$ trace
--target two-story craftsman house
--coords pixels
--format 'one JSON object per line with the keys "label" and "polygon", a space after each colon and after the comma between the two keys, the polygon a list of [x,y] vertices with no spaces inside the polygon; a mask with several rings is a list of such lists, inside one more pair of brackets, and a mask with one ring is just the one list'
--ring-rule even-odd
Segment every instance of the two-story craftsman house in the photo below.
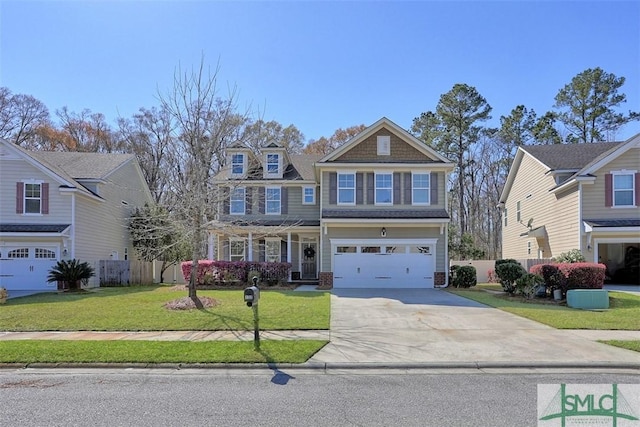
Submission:
{"label": "two-story craftsman house", "polygon": [[427,288],[446,284],[448,268],[447,203],[447,175],[455,167],[452,163],[388,119],[382,118],[327,156],[289,155],[283,147],[273,144],[256,153],[240,143],[229,147],[227,168],[216,177],[216,182],[225,189],[220,218],[212,223],[210,236],[210,256],[225,260],[270,261],[284,261],[292,263],[292,279],[319,279],[321,284],[341,288]]}

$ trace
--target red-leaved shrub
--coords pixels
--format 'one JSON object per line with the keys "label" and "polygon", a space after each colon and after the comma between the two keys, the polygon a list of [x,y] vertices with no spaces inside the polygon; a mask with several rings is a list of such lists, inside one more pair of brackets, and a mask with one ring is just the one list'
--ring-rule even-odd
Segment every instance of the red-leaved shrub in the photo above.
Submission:
{"label": "red-leaved shrub", "polygon": [[[287,279],[292,266],[290,263],[276,262],[223,261],[199,260],[196,276],[196,286],[240,282],[245,283],[249,282],[252,278],[248,277],[249,272],[254,272],[258,273],[260,281],[269,283],[282,282]],[[192,265],[192,261],[181,262],[181,268],[186,282],[189,283]]]}
{"label": "red-leaved shrub", "polygon": [[568,263],[538,264],[530,267],[529,272],[537,275],[543,278],[547,286],[557,289],[601,289],[604,283],[606,266],[602,264],[582,262],[580,263]]}

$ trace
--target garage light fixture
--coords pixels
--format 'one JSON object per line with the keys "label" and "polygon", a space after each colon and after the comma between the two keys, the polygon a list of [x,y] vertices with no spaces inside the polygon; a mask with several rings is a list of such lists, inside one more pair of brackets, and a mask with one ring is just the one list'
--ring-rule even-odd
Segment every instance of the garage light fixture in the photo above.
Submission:
{"label": "garage light fixture", "polygon": [[382,227],[381,232],[381,237],[386,237],[386,228],[384,227]]}

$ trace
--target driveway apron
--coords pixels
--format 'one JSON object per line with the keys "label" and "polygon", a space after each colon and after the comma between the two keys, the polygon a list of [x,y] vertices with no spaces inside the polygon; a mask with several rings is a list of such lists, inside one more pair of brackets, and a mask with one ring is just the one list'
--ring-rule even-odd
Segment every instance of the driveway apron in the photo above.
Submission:
{"label": "driveway apron", "polygon": [[563,331],[489,307],[439,289],[340,289],[332,291],[331,324],[330,343],[313,357],[309,362],[330,363],[461,363],[469,362],[550,364],[623,363],[640,363],[640,353],[613,347],[590,340],[572,331]]}

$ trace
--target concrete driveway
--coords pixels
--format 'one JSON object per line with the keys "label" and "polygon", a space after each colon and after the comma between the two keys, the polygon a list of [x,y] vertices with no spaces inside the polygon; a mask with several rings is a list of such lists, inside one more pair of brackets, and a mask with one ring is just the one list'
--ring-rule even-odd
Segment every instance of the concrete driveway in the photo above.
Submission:
{"label": "concrete driveway", "polygon": [[446,364],[457,363],[485,363],[535,365],[571,365],[640,363],[640,353],[608,346],[594,341],[604,335],[614,339],[622,337],[640,339],[640,332],[634,331],[618,336],[603,330],[598,338],[573,331],[562,331],[486,306],[439,289],[386,289],[378,290],[346,289],[332,291],[331,326],[330,343],[309,361],[320,363]]}

